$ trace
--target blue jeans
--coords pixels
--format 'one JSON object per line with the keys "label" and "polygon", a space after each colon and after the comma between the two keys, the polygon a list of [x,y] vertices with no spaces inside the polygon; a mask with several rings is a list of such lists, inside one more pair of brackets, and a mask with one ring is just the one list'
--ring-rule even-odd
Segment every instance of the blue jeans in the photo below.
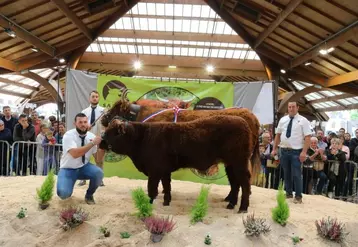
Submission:
{"label": "blue jeans", "polygon": [[284,175],[285,189],[287,195],[292,195],[293,191],[293,183],[294,181],[295,191],[295,197],[300,198],[302,198],[302,191],[303,187],[302,182],[302,178],[301,163],[299,159],[299,156],[302,151],[301,149],[297,150],[295,150],[283,149],[285,148],[281,149],[281,157],[280,161],[284,171]]}
{"label": "blue jeans", "polygon": [[86,197],[92,196],[100,185],[104,175],[102,170],[98,166],[88,163],[82,167],[78,169],[61,168],[58,174],[57,183],[57,195],[62,199],[68,198],[72,195],[74,187],[76,180],[85,180],[89,179],[90,181],[88,189],[86,193]]}

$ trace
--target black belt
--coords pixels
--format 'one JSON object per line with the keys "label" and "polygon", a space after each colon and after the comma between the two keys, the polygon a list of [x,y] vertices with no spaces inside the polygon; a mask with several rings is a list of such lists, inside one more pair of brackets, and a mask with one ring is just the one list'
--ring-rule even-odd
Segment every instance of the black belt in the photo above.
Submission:
{"label": "black belt", "polygon": [[301,151],[302,149],[303,148],[299,149],[287,148],[281,148],[281,150],[288,150],[292,151],[290,150],[295,151]]}

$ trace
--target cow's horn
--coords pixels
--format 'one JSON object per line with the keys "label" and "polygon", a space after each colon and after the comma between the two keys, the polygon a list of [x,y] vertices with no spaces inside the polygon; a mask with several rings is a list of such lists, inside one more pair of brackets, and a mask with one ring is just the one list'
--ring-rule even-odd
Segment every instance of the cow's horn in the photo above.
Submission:
{"label": "cow's horn", "polygon": [[160,100],[160,101],[168,103],[170,101],[167,99],[165,99],[158,96],[156,92],[155,94],[158,100]]}
{"label": "cow's horn", "polygon": [[193,101],[196,97],[195,95],[194,95],[193,94],[192,98],[184,100],[181,100],[186,103]]}

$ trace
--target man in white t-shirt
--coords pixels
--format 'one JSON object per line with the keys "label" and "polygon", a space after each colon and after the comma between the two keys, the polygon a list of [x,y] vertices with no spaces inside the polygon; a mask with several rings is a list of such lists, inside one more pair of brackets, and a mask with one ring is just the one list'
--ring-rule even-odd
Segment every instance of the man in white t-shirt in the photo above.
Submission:
{"label": "man in white t-shirt", "polygon": [[297,102],[288,102],[288,115],[281,118],[278,124],[272,154],[273,157],[277,154],[278,144],[280,147],[281,152],[280,163],[284,171],[284,177],[286,196],[288,198],[293,198],[293,181],[295,188],[295,196],[294,203],[302,203],[302,189],[303,191],[302,178],[301,163],[306,160],[307,155],[307,151],[310,145],[310,139],[312,135],[309,121],[304,117],[298,114],[298,110],[299,108]]}
{"label": "man in white t-shirt", "polygon": [[63,137],[63,152],[60,165],[60,170],[58,174],[57,185],[57,195],[62,199],[66,199],[72,195],[75,182],[80,179],[83,180],[87,179],[90,180],[89,187],[85,196],[85,201],[89,204],[95,204],[93,195],[102,182],[103,176],[103,170],[89,162],[91,155],[93,155],[96,159],[97,146],[101,141],[101,136],[95,136],[92,132],[87,132],[88,128],[88,120],[86,115],[82,113],[78,113],[75,118],[75,129],[72,129],[66,132]]}
{"label": "man in white t-shirt", "polygon": [[[89,98],[90,106],[83,110],[82,113],[83,113],[87,116],[88,120],[88,130],[97,136],[101,136],[102,126],[99,119],[103,113],[104,112],[104,108],[100,106],[99,105],[99,95],[98,91],[94,90],[89,94]],[[102,169],[103,171],[103,168],[104,150],[98,149],[96,160],[96,165]],[[82,180],[78,185],[81,186],[86,184],[86,180]],[[103,181],[102,181],[100,186],[104,186]]]}

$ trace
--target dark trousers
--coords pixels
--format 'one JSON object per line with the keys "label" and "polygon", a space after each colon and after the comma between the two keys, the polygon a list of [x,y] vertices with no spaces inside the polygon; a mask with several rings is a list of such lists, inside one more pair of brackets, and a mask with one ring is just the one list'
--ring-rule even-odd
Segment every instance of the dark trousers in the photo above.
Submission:
{"label": "dark trousers", "polygon": [[[270,188],[277,189],[278,189],[279,182],[280,176],[280,166],[276,167],[278,168],[269,167],[265,167],[265,175],[266,179],[265,188],[269,188],[269,181],[270,183]],[[271,174],[271,178],[270,176]]]}
{"label": "dark trousers", "polygon": [[353,192],[353,185],[354,173],[355,165],[351,163],[346,163],[345,166],[346,166],[347,176],[344,186],[343,196],[348,196],[346,195],[352,196]]}
{"label": "dark trousers", "polygon": [[328,187],[328,192],[333,192],[333,187],[335,187],[335,197],[339,197],[342,193],[343,195],[343,189],[345,181],[345,174],[340,173],[337,175],[335,175],[335,173],[329,170],[328,175],[329,182]]}
{"label": "dark trousers", "polygon": [[313,176],[313,168],[311,168],[303,167],[302,174],[303,172],[303,193],[306,194],[311,194],[312,190],[312,186],[313,186],[312,182]]}
{"label": "dark trousers", "polygon": [[317,184],[316,194],[322,194],[322,192],[323,188],[327,181],[327,176],[323,170],[319,171],[315,171],[314,173],[314,177],[315,179],[319,179],[318,186]]}
{"label": "dark trousers", "polygon": [[8,176],[9,174],[9,170],[10,170],[9,166],[8,153],[9,150],[7,145],[3,143],[0,143],[0,176]]}

